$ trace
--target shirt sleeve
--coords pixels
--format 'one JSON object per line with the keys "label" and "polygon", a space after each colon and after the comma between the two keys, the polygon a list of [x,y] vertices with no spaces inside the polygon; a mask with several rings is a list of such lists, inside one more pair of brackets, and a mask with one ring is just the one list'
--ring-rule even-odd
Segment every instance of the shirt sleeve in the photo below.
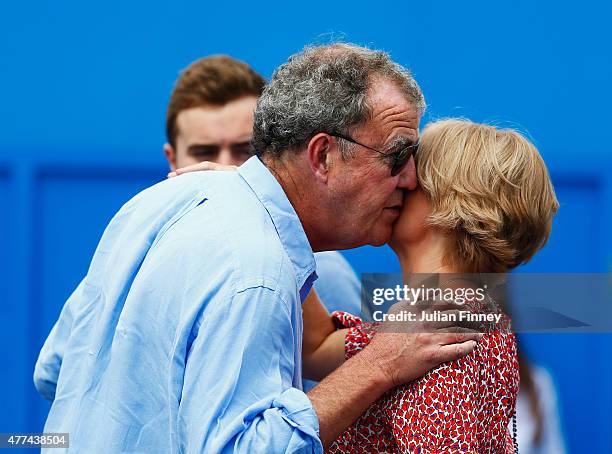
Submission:
{"label": "shirt sleeve", "polygon": [[58,379],[66,346],[70,336],[74,319],[73,306],[80,297],[84,286],[84,281],[82,281],[66,302],[62,310],[59,318],[53,327],[41,350],[35,366],[34,375],[34,384],[39,393],[47,400],[54,401]]}
{"label": "shirt sleeve", "polygon": [[229,304],[216,308],[208,307],[186,359],[183,390],[179,410],[179,438],[183,452],[217,452],[224,453],[261,452],[322,453],[317,416],[308,397],[293,385],[296,350],[301,355],[301,345],[297,342],[292,321],[292,306],[285,303],[271,290],[261,286],[236,293]]}

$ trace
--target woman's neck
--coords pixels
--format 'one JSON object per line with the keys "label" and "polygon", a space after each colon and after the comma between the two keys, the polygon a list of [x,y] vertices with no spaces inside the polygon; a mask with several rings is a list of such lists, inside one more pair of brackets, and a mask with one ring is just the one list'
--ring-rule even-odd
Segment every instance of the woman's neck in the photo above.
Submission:
{"label": "woman's neck", "polygon": [[404,285],[417,286],[424,283],[441,288],[465,288],[479,285],[477,280],[463,267],[449,264],[448,255],[448,236],[435,231],[428,231],[418,241],[406,242],[401,245],[392,245],[398,257],[402,272],[402,278]]}
{"label": "woman's neck", "polygon": [[404,278],[409,274],[416,273],[459,273],[463,271],[457,267],[448,264],[448,237],[436,231],[431,230],[425,233],[421,238],[415,241],[392,245],[398,257]]}

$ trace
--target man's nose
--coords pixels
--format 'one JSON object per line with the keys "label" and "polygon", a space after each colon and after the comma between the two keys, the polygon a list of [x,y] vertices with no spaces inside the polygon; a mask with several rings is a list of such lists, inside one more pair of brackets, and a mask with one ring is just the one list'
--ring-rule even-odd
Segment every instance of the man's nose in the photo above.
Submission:
{"label": "man's nose", "polygon": [[416,167],[415,166],[414,158],[411,156],[408,162],[402,171],[400,172],[399,176],[398,185],[397,183],[398,188],[408,190],[412,190],[416,189],[417,185]]}

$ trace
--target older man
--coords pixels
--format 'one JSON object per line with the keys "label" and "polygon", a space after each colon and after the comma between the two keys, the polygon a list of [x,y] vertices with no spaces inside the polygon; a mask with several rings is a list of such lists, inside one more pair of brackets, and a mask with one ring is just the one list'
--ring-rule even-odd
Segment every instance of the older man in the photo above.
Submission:
{"label": "older man", "polygon": [[[402,192],[416,185],[410,153],[418,138],[418,124],[423,102],[419,88],[407,72],[382,53],[345,44],[306,49],[279,68],[258,102],[255,117],[254,143],[260,156],[251,158],[235,172],[195,173],[158,184],[135,197],[122,208],[105,231],[86,277],[66,304],[55,328],[70,325],[55,397],[44,431],[70,433],[71,448],[86,452],[319,452],[386,390],[417,377],[438,364],[468,353],[475,347],[476,334],[379,334],[368,347],[339,367],[306,395],[301,390],[302,303],[317,276],[312,252],[386,242],[402,202]],[[52,331],[37,365],[37,383],[45,381],[45,349],[54,342]]]}

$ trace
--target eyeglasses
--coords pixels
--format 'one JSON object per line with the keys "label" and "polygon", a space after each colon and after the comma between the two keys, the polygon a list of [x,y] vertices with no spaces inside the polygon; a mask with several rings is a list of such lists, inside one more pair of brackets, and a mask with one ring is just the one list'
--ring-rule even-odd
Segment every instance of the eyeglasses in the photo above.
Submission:
{"label": "eyeglasses", "polygon": [[418,151],[419,142],[412,145],[407,146],[400,150],[395,152],[384,152],[361,143],[347,136],[336,133],[330,134],[330,135],[361,146],[393,160],[390,162],[391,176],[396,176],[402,171],[407,164],[411,156],[413,156]]}

